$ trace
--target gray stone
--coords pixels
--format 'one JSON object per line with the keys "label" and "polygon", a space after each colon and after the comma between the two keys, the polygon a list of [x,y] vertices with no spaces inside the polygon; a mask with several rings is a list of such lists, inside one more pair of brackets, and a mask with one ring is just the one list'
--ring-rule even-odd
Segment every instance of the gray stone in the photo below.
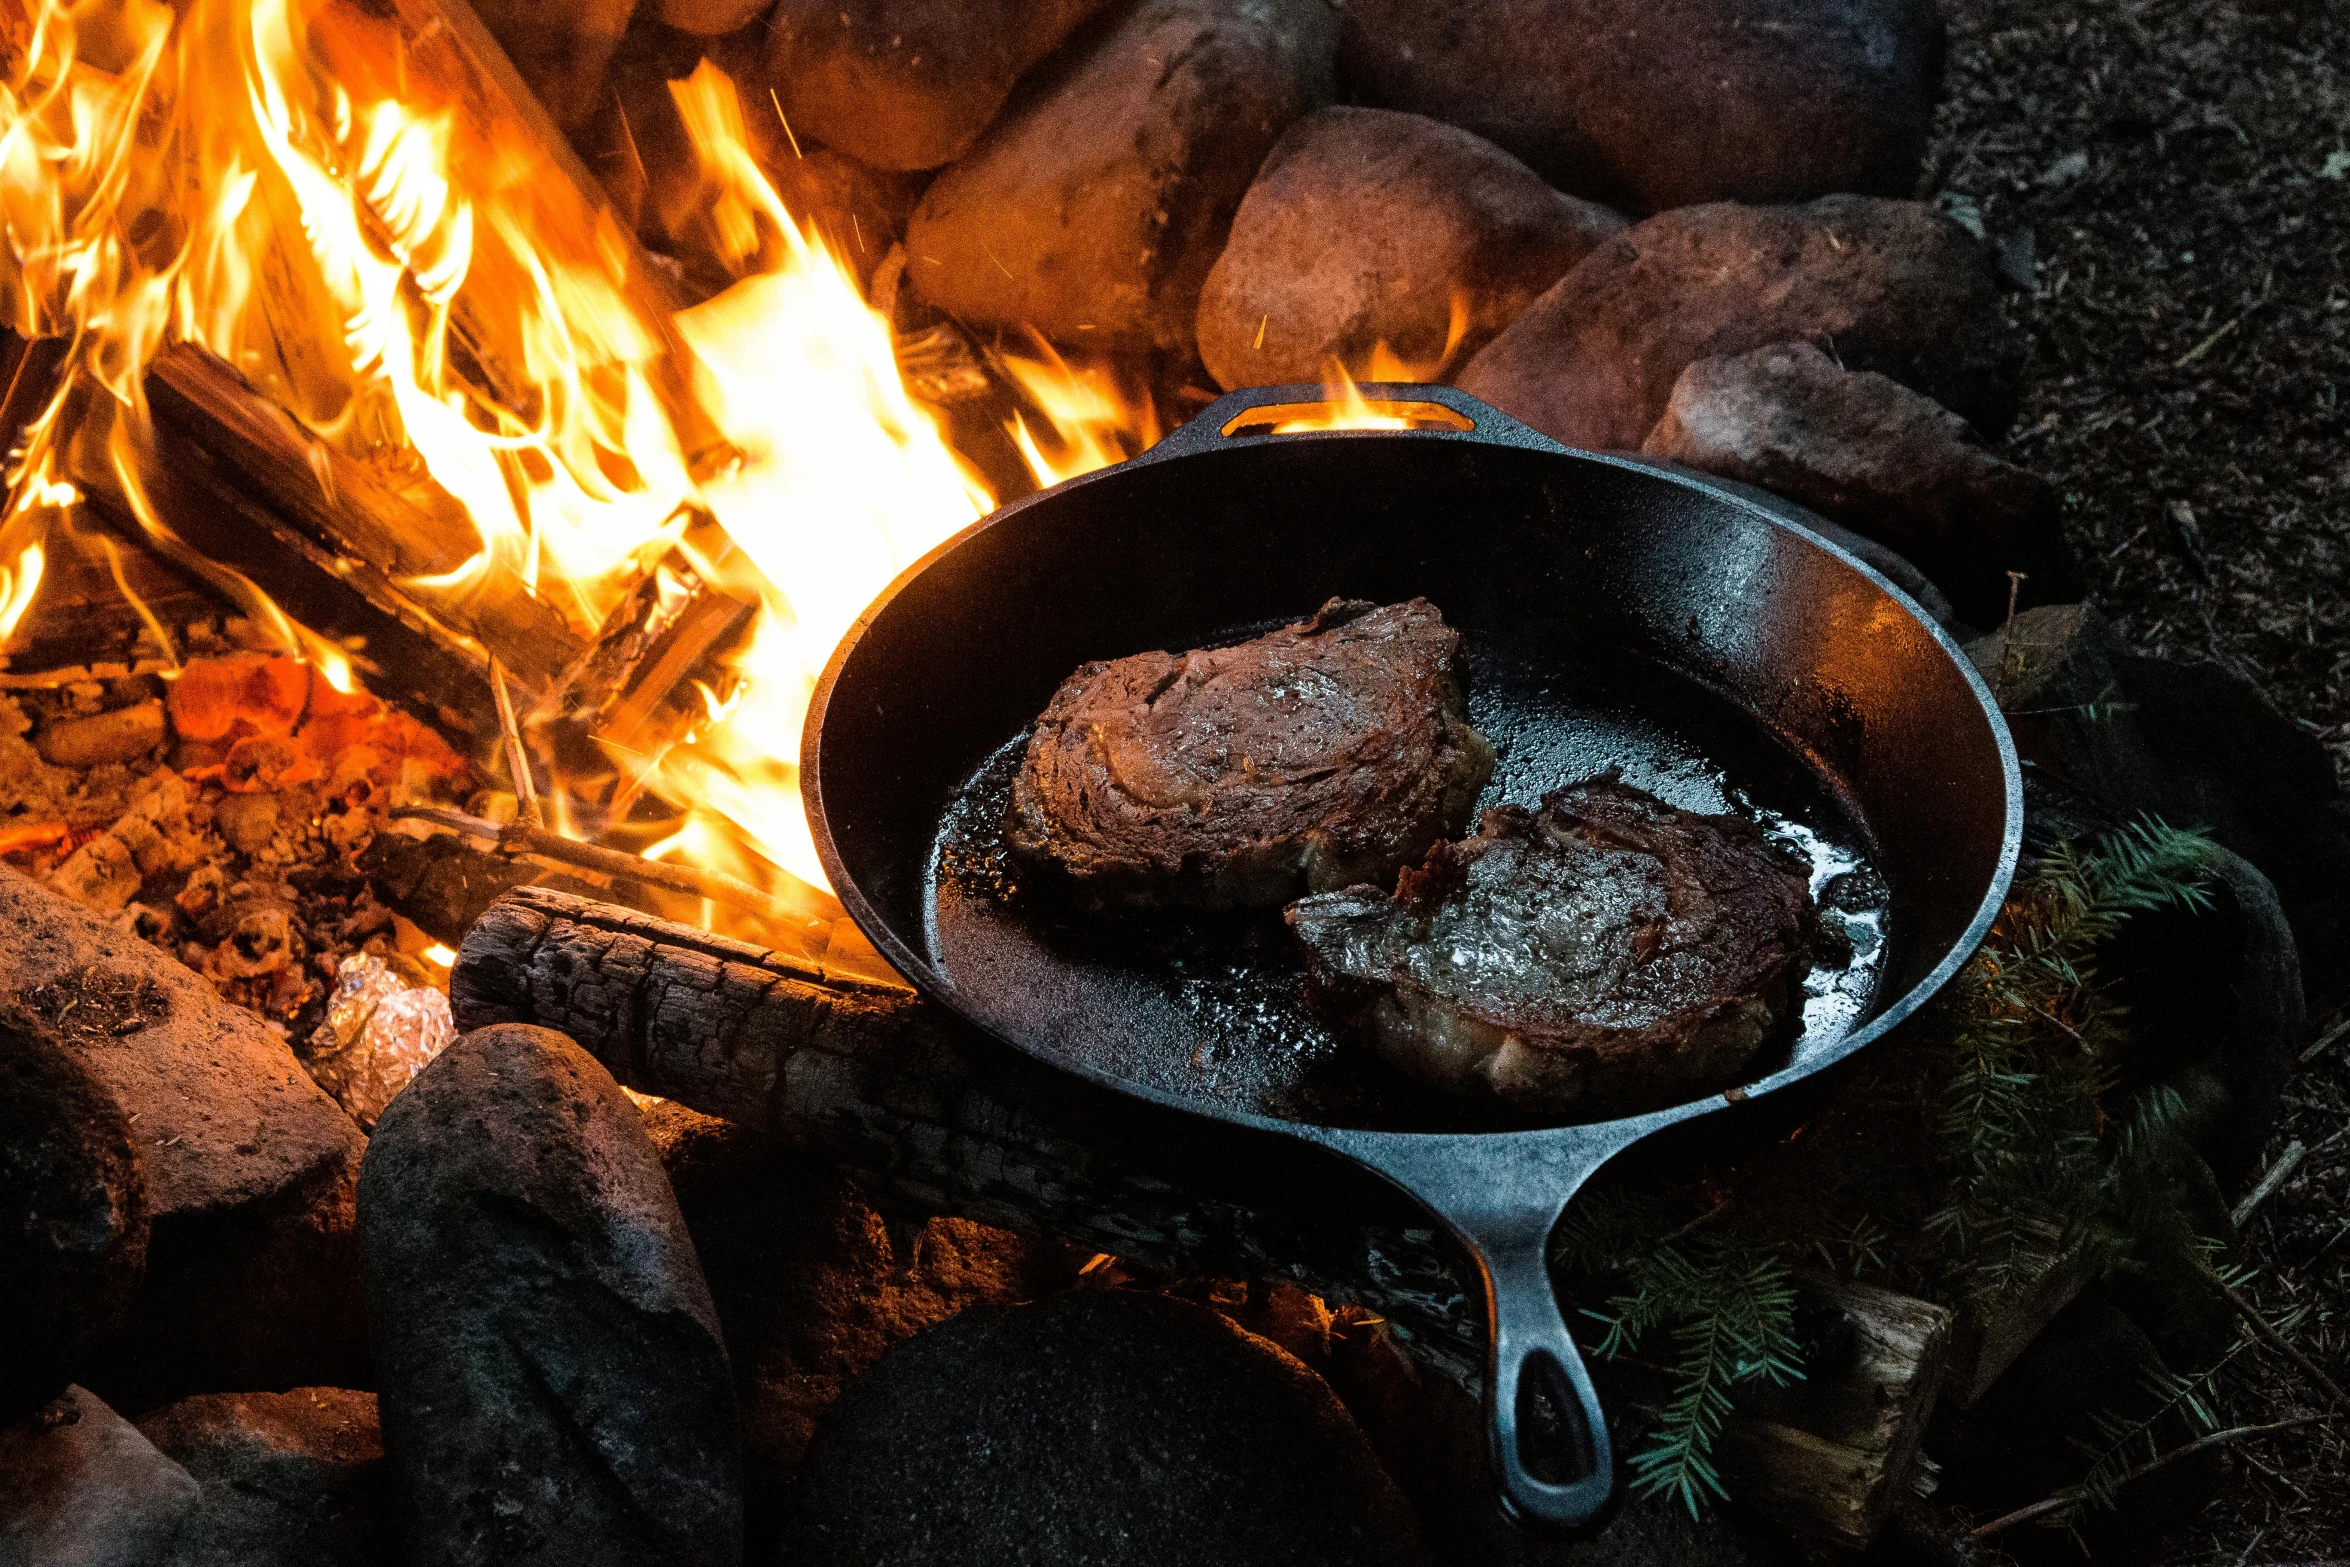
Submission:
{"label": "gray stone", "polygon": [[198,1483],[102,1401],[81,1387],[70,1387],[61,1397],[0,1432],[0,1562],[10,1567],[160,1567],[199,1494]]}
{"label": "gray stone", "polygon": [[851,1381],[892,1346],[974,1304],[1010,1304],[1073,1283],[1077,1264],[1058,1246],[951,1217],[887,1222],[840,1170],[780,1147],[767,1135],[662,1101],[645,1110],[645,1126],[671,1178],[725,1331],[743,1422],[746,1509],[755,1543],[773,1531],[788,1484],[818,1427]]}
{"label": "gray stone", "polygon": [[[136,1228],[129,1207],[144,1207],[148,1229],[143,1276],[118,1333],[75,1332],[72,1374],[123,1407],[143,1407],[207,1387],[276,1385],[364,1376],[365,1354],[350,1206],[362,1137],[356,1125],[315,1085],[280,1037],[166,954],[11,870],[0,868],[0,1026],[12,1057],[45,1056],[50,1065],[16,1070],[73,1077],[90,1119],[77,1131],[86,1168],[109,1170],[106,1204],[74,1208],[86,1223]],[[128,1143],[138,1196],[128,1196],[121,1152],[107,1153],[88,1142],[117,1124]],[[121,1253],[103,1271],[118,1281],[134,1272]],[[34,1205],[61,1199],[71,1180]],[[8,1182],[27,1180],[28,1170],[11,1167]],[[38,1145],[18,1152],[39,1163]]]}
{"label": "gray stone", "polygon": [[1665,411],[1676,380],[1691,363],[1797,340],[1819,344],[1847,369],[1882,372],[1992,432],[2013,416],[2023,348],[1997,308],[1998,284],[1989,249],[1949,218],[1919,203],[1834,195],[1799,206],[1708,205],[1671,211],[1645,221],[1587,256],[1481,351],[1458,379],[1463,388],[1571,446],[1637,448]]}
{"label": "gray stone", "polygon": [[1274,145],[1241,204],[1224,250],[1206,280],[1197,321],[1200,353],[1211,373],[1227,388],[1324,379],[1334,360],[1362,379],[1378,344],[1415,368],[1414,379],[1440,379],[1443,366],[1462,363],[1584,255],[1628,226],[1615,211],[1553,190],[1523,164],[1477,136],[1417,115],[1334,105],[1302,118]]}
{"label": "gray stone", "polygon": [[57,1395],[92,1348],[119,1329],[144,1274],[149,1231],[146,1197],[133,1148],[134,1127],[74,1050],[56,1047],[52,1029],[33,1030],[28,1019],[0,1014],[0,1346],[0,1423],[10,1422]]}
{"label": "gray stone", "polygon": [[1643,442],[1643,452],[1765,488],[1894,549],[1923,568],[1976,624],[1996,624],[2007,612],[2011,571],[2024,573],[2022,604],[2066,602],[2078,598],[2082,585],[2059,528],[2055,493],[2046,482],[1986,451],[1965,420],[1881,373],[1846,370],[1810,343],[1796,342],[1693,362],[1680,373],[1664,413]]}
{"label": "gray stone", "polygon": [[409,1562],[421,1567],[479,1563],[703,1567],[738,1559],[742,1527],[737,1420],[717,1316],[672,1191],[634,1107],[601,1066],[563,1035],[527,1025],[500,1025],[462,1036],[419,1074],[380,1119],[359,1179],[360,1234],[377,1354],[384,1441],[393,1471],[393,1510]]}
{"label": "gray stone", "polygon": [[780,0],[764,24],[765,54],[755,85],[775,92],[793,131],[881,169],[916,170],[939,167],[964,153],[996,117],[1019,78],[1104,5],[1104,0]]}
{"label": "gray stone", "polygon": [[1916,182],[1941,73],[1945,35],[1933,0],[1516,0],[1348,0],[1342,49],[1342,69],[1356,100],[1426,114],[1477,132],[1517,155],[1561,188],[1654,210],[1718,200],[1788,201],[1840,191],[1906,196]]}
{"label": "gray stone", "polygon": [[385,1468],[374,1395],[341,1388],[305,1387],[282,1393],[214,1394],[194,1397],[152,1412],[137,1422],[141,1433],[198,1481],[202,1494],[184,1521],[168,1558],[168,1567],[369,1567],[394,1559],[384,1504]]}
{"label": "gray stone", "polygon": [[[2093,820],[2115,825],[2151,815],[2176,826],[2202,828],[2267,879],[2292,933],[2311,1015],[2325,1016],[2350,997],[2350,806],[2317,739],[2276,711],[2256,686],[2221,666],[2128,655],[2094,608],[2046,605],[1970,645],[1968,650],[2000,695],[2020,752],[2036,774],[2079,792]],[[2215,1155],[2215,1168],[2226,1179],[2228,1157]]]}
{"label": "gray stone", "polygon": [[1333,97],[1336,22],[1324,0],[1145,0],[1102,21],[1028,79],[1017,99],[963,158],[943,171],[926,191],[909,224],[907,279],[923,299],[967,321],[1014,328],[1026,325],[1077,347],[1190,351],[1202,284],[1225,242],[1231,219],[1265,155],[1293,121]]}
{"label": "gray stone", "polygon": [[1321,1380],[1284,1352],[1200,1306],[1136,1292],[1079,1290],[1027,1307],[975,1307],[894,1349],[851,1386],[808,1454],[785,1535],[788,1561],[878,1567],[1019,1561],[1218,1564],[1418,1563],[1428,1560],[1412,1515],[1355,1425]]}

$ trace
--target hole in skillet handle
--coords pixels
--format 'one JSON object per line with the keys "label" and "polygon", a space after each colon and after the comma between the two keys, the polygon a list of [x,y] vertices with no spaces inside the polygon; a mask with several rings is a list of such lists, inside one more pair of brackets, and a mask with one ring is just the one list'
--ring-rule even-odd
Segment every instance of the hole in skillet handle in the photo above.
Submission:
{"label": "hole in skillet handle", "polygon": [[1542,1485],[1565,1487],[1593,1472],[1596,1458],[1570,1381],[1563,1367],[1548,1352],[1534,1351],[1522,1361],[1517,1408],[1517,1441],[1520,1462],[1529,1476]]}

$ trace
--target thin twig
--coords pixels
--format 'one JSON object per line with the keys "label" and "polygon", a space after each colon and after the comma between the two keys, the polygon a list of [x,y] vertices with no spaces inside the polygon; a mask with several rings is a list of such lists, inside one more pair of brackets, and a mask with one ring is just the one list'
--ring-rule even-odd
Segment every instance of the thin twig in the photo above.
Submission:
{"label": "thin twig", "polygon": [[2310,1152],[2300,1140],[2294,1138],[2257,1184],[2235,1207],[2230,1214],[2232,1223],[2240,1232],[2261,1204],[2290,1177]]}
{"label": "thin twig", "polygon": [[2175,361],[2173,366],[2174,370],[2184,368],[2201,358],[2239,326],[2242,318],[2239,316],[2231,319]]}
{"label": "thin twig", "polygon": [[2345,1038],[2350,1038],[2350,1017],[2345,1017],[2322,1035],[2300,1055],[2298,1064],[2304,1066],[2311,1064]]}
{"label": "thin twig", "polygon": [[2325,1371],[2275,1329],[2249,1300],[2217,1274],[2210,1274],[2209,1278],[2258,1337],[2293,1363],[2321,1389],[2333,1404],[2350,1407],[2350,1399]]}
{"label": "thin twig", "polygon": [[494,655],[490,658],[489,675],[505,750],[517,800],[519,821],[535,828],[544,827],[544,818],[503,668]]}
{"label": "thin twig", "polygon": [[[2304,1427],[2327,1420],[2331,1415],[2311,1414],[2263,1424],[2234,1427],[2209,1434],[2160,1455],[2125,1472],[2116,1482],[2115,1490],[2179,1460],[2251,1437]],[[1980,1538],[2079,1504],[2082,1499],[2078,1494],[2062,1493],[2018,1509],[1971,1530],[1969,1538]]]}
{"label": "thin twig", "polygon": [[824,916],[813,903],[801,907],[722,872],[646,858],[565,838],[547,829],[520,821],[504,826],[457,811],[436,807],[406,806],[391,811],[393,818],[421,820],[488,841],[507,854],[530,854],[613,877],[624,878],[712,899],[796,929],[823,921]]}

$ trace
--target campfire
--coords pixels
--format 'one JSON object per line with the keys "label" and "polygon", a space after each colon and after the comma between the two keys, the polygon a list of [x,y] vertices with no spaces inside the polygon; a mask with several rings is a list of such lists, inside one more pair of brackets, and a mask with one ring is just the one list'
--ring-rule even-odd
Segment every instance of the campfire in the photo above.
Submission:
{"label": "campfire", "polygon": [[[807,804],[818,773],[878,800],[968,738],[865,670],[892,660],[945,690],[988,653],[915,567],[993,517],[1062,538],[1085,479],[1131,501],[1091,581],[1142,584],[1135,603],[1038,600],[1080,664],[1199,585],[1165,570],[1197,538],[1268,583],[1315,550],[1115,482],[1333,430],[1456,444],[1454,494],[1532,517],[1515,561],[1607,509],[1607,485],[1721,481],[1708,547],[1746,561],[1666,630],[1750,651],[1829,572],[1776,697],[1705,677],[1814,759],[1917,720],[1868,671],[1931,666],[1966,706],[1909,747],[1960,793],[1963,725],[2010,713],[2037,792],[1935,835],[1947,911],[1864,890],[1869,847],[1829,903],[1840,930],[1935,928],[1938,1041],[1997,1031],[2004,1073],[2075,1097],[2015,1110],[2078,1159],[2037,1188],[1967,1182],[1886,1105],[1964,1092],[1957,1045],[1872,1063],[1857,1094],[1692,1156],[1680,1178],[1615,1170],[1522,1247],[1608,1395],[1597,1489],[1555,1515],[1589,1521],[1625,1453],[1626,1529],[1741,1507],[1816,1549],[1952,1535],[1939,1467],[1975,1450],[2049,1324],[2155,1243],[2072,1191],[2138,1180],[2142,1116],[2205,1063],[2138,1069],[2125,1014],[2063,967],[2194,940],[2220,977],[2128,978],[2140,1005],[2227,993],[2210,1027],[2266,1061],[2303,1020],[2290,923],[2243,843],[2132,823],[2210,797],[2128,719],[2146,676],[2082,599],[2050,485],[1997,455],[2023,358],[2001,292],[2033,278],[1972,209],[1912,200],[1942,36],[1929,6],[1887,7],[1876,41],[1715,28],[1726,155],[1685,135],[1681,66],[1571,58],[1374,0],[1075,0],[936,9],[684,0],[553,13],[453,0],[0,0],[0,969],[0,1224],[0,1328],[28,1348],[0,1381],[0,1487],[0,1538],[64,1552],[82,1496],[126,1495],[104,1528],[225,1558],[445,1559],[727,1561],[856,1533],[881,1560],[913,1475],[981,1460],[901,1430],[914,1409],[1027,1430],[1015,1534],[1095,1493],[1118,1518],[1132,1409],[1192,1435],[1130,1539],[1225,1491],[1282,1559],[1464,1560],[1517,1545],[1530,1497],[1573,1482],[1577,1390],[1492,1358],[1508,1261],[1395,1163],[1354,1151],[1447,1216],[1348,1203],[1305,1214],[1153,1146],[1169,1130],[1071,1087],[1002,1015],[966,1012],[887,902],[870,819]],[[1347,548],[1468,522],[1376,519],[1427,492],[1377,446],[1333,444],[1308,494],[1354,494]],[[2241,1070],[2236,1117],[2174,1134],[2213,1192],[2249,1174],[2276,1085]],[[1556,445],[1607,452],[1572,500],[1510,501],[1514,457]],[[1952,1493],[1991,1534],[2022,1504],[1959,1463]],[[1847,1216],[1848,1163],[1856,1147],[1905,1174]],[[1713,1368],[1664,1347],[1735,1318],[1739,1352]],[[1794,523],[1808,567],[1722,541]],[[890,722],[801,752],[852,699]],[[1245,1034],[1232,997],[1190,977],[1192,1011]],[[1363,1122],[1277,1109],[1344,1153]],[[267,1516],[221,1499],[276,1487],[311,1500]],[[1443,1112],[1412,1132],[1538,1134]],[[1254,601],[1214,635],[1314,612]],[[1543,1193],[1550,1218],[1613,1142]],[[1138,1003],[1103,1026],[1143,1035],[1166,1015]],[[2023,1516],[2086,1516],[2091,1486]],[[1713,811],[1778,809],[1732,784]]]}

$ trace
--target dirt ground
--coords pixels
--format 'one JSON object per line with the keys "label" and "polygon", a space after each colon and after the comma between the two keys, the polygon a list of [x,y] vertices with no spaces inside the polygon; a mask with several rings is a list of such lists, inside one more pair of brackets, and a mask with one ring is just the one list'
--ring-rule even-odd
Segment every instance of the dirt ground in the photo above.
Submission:
{"label": "dirt ground", "polygon": [[[2350,778],[2350,335],[2350,2],[2319,0],[2236,7],[2193,0],[1942,0],[1952,28],[1949,86],[1929,186],[1961,219],[1976,215],[2020,282],[2013,309],[2035,338],[2030,387],[2007,454],[2055,479],[2095,595],[2130,643],[2173,659],[2221,662],[2259,684],[2282,712],[2317,735]],[[2350,1040],[2298,1071],[2267,1159],[2299,1140],[2311,1154],[2250,1221],[2237,1260],[2257,1271],[2245,1292],[2339,1385],[2350,1365],[2350,1137],[2331,1142],[2350,1122]],[[2173,1540],[2165,1559],[2177,1563],[2296,1563],[2350,1560],[2350,1420],[2232,1444],[2233,1479],[2195,1529]],[[2224,1426],[2261,1424],[2319,1410],[2326,1400],[2305,1370],[2265,1348],[2237,1357],[2222,1380],[2218,1418]]]}

